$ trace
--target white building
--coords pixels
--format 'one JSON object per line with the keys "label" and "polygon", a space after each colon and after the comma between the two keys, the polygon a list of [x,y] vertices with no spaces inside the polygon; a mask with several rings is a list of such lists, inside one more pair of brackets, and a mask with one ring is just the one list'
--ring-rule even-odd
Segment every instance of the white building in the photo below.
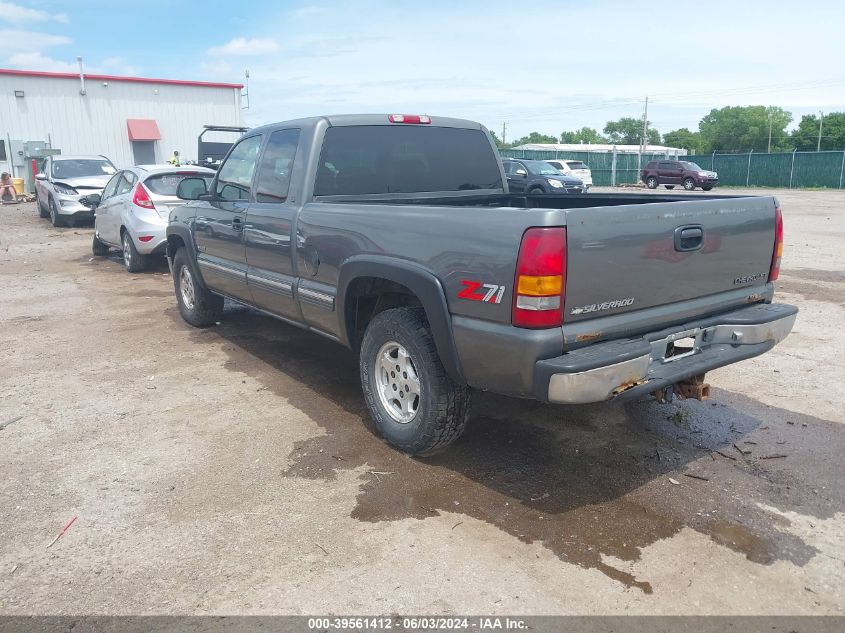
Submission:
{"label": "white building", "polygon": [[[0,170],[31,180],[31,163],[26,156],[36,156],[42,148],[51,148],[65,154],[103,154],[119,168],[132,165],[165,162],[176,149],[182,160],[197,160],[197,138],[205,125],[241,126],[241,85],[235,84],[84,74],[42,72],[0,69]],[[203,140],[236,140],[231,135],[225,139],[207,138]]]}

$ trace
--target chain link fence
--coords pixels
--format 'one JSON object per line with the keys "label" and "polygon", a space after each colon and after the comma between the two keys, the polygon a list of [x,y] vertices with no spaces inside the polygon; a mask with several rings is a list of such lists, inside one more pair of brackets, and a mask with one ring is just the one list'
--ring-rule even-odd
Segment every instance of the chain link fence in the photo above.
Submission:
{"label": "chain link fence", "polygon": [[[701,168],[718,172],[720,184],[726,186],[794,188],[827,188],[842,189],[845,184],[845,151],[797,152],[787,153],[707,154],[683,156],[677,158],[697,163]],[[578,152],[502,149],[499,153],[504,157],[540,160],[564,159],[582,161],[591,168],[594,186],[611,186],[621,184],[633,184],[639,182],[640,168],[651,160],[672,159],[676,157],[663,154],[643,153],[638,163],[638,155],[618,152]]]}

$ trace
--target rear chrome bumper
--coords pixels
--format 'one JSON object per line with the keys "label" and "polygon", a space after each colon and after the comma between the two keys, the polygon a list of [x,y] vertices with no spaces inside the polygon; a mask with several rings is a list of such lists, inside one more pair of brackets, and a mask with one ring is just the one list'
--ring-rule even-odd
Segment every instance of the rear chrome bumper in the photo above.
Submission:
{"label": "rear chrome bumper", "polygon": [[658,390],[707,371],[765,353],[786,337],[792,329],[798,312],[796,307],[784,304],[759,304],[666,331],[651,333],[637,339],[611,341],[582,348],[556,358],[538,361],[534,369],[538,393],[550,402],[571,404],[597,402],[612,399],[627,399]]}

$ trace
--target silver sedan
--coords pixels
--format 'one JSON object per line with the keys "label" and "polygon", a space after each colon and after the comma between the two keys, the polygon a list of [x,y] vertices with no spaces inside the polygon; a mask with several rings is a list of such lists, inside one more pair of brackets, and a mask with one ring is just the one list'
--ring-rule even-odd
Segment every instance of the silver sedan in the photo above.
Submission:
{"label": "silver sedan", "polygon": [[95,209],[95,229],[92,248],[93,254],[99,256],[108,254],[110,248],[119,248],[122,252],[125,265],[129,272],[138,272],[146,267],[148,256],[164,255],[166,244],[166,230],[171,207],[183,203],[176,195],[178,185],[185,177],[204,177],[210,185],[215,171],[200,166],[176,167],[169,165],[140,165],[120,171],[109,180],[100,196],[90,196],[84,201]]}

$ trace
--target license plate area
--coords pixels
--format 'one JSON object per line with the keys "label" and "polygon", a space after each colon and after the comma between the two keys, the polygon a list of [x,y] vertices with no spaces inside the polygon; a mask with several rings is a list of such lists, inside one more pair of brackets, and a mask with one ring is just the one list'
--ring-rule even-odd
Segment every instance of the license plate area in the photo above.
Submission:
{"label": "license plate area", "polygon": [[694,355],[700,351],[704,331],[697,327],[696,329],[673,334],[663,339],[652,344],[653,350],[652,357],[659,360],[663,363],[673,362]]}

